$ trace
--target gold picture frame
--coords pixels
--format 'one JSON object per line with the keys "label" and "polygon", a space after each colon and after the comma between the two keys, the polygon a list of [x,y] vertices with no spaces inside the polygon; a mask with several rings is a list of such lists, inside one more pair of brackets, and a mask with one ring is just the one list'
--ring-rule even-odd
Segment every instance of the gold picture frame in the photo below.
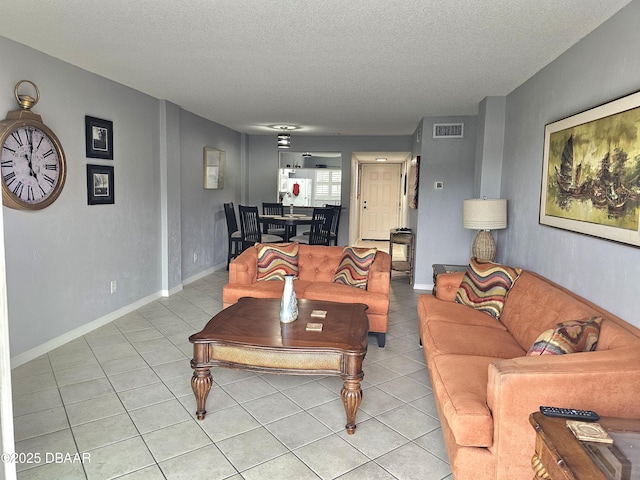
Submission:
{"label": "gold picture frame", "polygon": [[541,224],[585,234],[630,245],[640,246],[640,92],[639,92],[549,124],[545,128],[543,166],[539,220]]}
{"label": "gold picture frame", "polygon": [[204,171],[203,169],[204,185],[204,189],[224,189],[224,184],[226,157],[225,151],[209,147],[204,147],[203,159]]}

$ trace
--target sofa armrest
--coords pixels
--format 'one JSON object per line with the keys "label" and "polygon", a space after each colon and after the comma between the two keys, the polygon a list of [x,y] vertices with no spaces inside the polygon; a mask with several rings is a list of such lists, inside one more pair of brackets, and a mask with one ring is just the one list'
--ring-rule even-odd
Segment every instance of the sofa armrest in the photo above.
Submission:
{"label": "sofa armrest", "polygon": [[500,415],[512,409],[523,408],[530,413],[538,410],[540,400],[555,401],[554,406],[570,406],[574,408],[592,409],[605,416],[640,416],[640,404],[637,400],[637,393],[640,389],[640,350],[635,346],[609,350],[561,355],[548,355],[524,357],[498,361],[490,365],[487,398],[488,404],[494,413]]}
{"label": "sofa armrest", "polygon": [[257,249],[253,247],[249,247],[237,257],[229,264],[229,284],[239,284],[248,285],[257,282]]}
{"label": "sofa armrest", "polygon": [[378,251],[374,260],[369,269],[367,284],[367,291],[376,293],[380,293],[388,296],[390,292],[390,272],[391,264],[390,255],[385,252]]}
{"label": "sofa armrest", "polygon": [[465,274],[465,272],[452,272],[437,275],[436,280],[436,298],[441,300],[453,302],[455,300],[455,296]]}
{"label": "sofa armrest", "polygon": [[497,478],[514,478],[515,459],[525,469],[534,450],[535,433],[528,421],[529,414],[538,410],[540,405],[544,405],[593,410],[603,416],[640,417],[640,403],[637,398],[640,387],[640,353],[637,348],[621,348],[610,350],[562,355],[550,355],[526,357],[497,361],[489,366],[488,377],[487,404],[492,413],[494,428],[494,444],[490,449],[496,456]]}

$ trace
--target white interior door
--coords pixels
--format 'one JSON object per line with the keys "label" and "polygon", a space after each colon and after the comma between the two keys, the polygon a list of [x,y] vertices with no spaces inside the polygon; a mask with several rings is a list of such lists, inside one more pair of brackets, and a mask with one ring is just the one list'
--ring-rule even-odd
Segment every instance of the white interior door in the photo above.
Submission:
{"label": "white interior door", "polygon": [[360,238],[364,240],[388,240],[391,228],[399,227],[401,164],[373,164],[363,163],[362,168],[360,214]]}

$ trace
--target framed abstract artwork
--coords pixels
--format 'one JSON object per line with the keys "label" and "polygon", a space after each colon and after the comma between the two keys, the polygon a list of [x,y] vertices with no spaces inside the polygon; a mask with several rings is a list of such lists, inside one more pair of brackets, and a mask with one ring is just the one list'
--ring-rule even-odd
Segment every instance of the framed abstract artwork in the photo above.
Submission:
{"label": "framed abstract artwork", "polygon": [[640,186],[640,93],[636,93],[546,125],[545,129],[543,166],[539,223],[631,245],[640,246],[639,220]]}

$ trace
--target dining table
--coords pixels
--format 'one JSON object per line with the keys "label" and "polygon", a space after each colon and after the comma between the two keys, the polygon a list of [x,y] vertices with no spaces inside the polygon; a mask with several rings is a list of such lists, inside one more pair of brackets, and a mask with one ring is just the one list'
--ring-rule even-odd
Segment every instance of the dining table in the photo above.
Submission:
{"label": "dining table", "polygon": [[283,240],[289,243],[291,237],[297,235],[297,227],[300,225],[312,225],[312,216],[304,214],[300,214],[292,213],[294,214],[274,215],[260,215],[260,222],[264,225],[283,225],[285,231]]}

